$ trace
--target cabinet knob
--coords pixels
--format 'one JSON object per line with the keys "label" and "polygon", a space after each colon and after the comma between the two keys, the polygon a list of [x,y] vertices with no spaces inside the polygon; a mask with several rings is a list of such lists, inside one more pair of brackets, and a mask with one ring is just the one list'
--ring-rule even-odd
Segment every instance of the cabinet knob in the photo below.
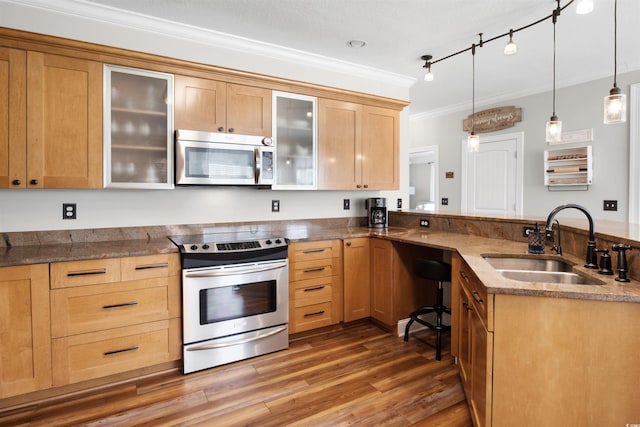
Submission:
{"label": "cabinet knob", "polygon": [[19,185],[21,185],[21,180],[17,179],[14,179],[11,183],[16,186]]}
{"label": "cabinet knob", "polygon": [[362,188],[363,187],[359,184],[357,184],[356,187],[358,189]]}
{"label": "cabinet knob", "polygon": [[231,133],[235,132],[234,131],[234,128],[229,128],[228,132]]}
{"label": "cabinet knob", "polygon": [[38,185],[39,183],[40,182],[36,179],[32,179],[31,181],[30,179],[30,184],[33,185]]}
{"label": "cabinet knob", "polygon": [[364,186],[365,190],[367,188],[369,188],[368,184],[365,184]]}
{"label": "cabinet knob", "polygon": [[346,246],[350,247],[351,246],[351,242],[346,242]]}
{"label": "cabinet knob", "polygon": [[223,127],[219,127],[218,130],[219,132],[223,132],[224,130],[224,128]]}

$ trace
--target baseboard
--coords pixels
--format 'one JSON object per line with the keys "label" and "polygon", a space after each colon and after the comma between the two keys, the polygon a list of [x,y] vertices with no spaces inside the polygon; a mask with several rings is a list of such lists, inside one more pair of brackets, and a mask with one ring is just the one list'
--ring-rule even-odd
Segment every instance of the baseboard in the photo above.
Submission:
{"label": "baseboard", "polygon": [[[400,319],[397,324],[397,334],[399,337],[403,337],[406,326],[410,319],[411,318],[406,318],[404,319]],[[410,332],[414,332],[419,330],[426,329],[426,326],[416,322],[415,322],[411,325]]]}

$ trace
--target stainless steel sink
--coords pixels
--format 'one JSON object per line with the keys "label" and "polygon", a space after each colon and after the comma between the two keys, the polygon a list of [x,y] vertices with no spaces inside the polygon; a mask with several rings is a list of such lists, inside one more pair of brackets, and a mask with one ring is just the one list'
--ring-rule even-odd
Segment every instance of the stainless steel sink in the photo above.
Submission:
{"label": "stainless steel sink", "polygon": [[493,256],[485,256],[484,259],[492,266],[496,269],[513,270],[538,271],[563,272],[569,272],[573,271],[573,264],[557,259],[550,259],[535,257],[531,257],[523,258],[519,257]]}
{"label": "stainless steel sink", "polygon": [[600,285],[604,283],[596,279],[578,274],[573,271],[573,264],[562,260],[556,259],[536,257],[526,257],[494,256],[488,255],[483,258],[500,274],[504,277],[513,280],[527,282],[552,283],[565,284],[588,285]]}

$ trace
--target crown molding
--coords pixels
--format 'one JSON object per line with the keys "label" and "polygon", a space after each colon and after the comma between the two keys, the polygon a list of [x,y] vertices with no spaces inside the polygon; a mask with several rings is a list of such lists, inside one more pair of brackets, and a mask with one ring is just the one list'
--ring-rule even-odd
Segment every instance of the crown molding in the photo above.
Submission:
{"label": "crown molding", "polygon": [[402,88],[408,88],[416,82],[415,78],[328,57],[216,31],[174,22],[169,20],[123,10],[108,6],[96,4],[85,0],[0,0],[2,2],[68,16],[84,20],[88,20],[150,33],[224,49],[239,53],[260,56],[281,61],[348,75]]}

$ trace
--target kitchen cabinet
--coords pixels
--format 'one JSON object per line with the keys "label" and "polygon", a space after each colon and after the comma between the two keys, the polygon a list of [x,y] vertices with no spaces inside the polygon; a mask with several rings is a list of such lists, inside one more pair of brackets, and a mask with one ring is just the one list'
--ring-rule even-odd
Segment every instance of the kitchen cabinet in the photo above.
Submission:
{"label": "kitchen cabinet", "polygon": [[51,363],[51,351],[48,264],[37,264],[33,265],[0,268],[0,361],[0,399],[51,387],[52,378]]}
{"label": "kitchen cabinet", "polygon": [[391,241],[379,239],[370,239],[371,292],[371,317],[385,324],[391,326],[397,322],[394,311],[394,291],[393,268],[393,245]]}
{"label": "kitchen cabinet", "polygon": [[52,339],[53,385],[57,386],[74,383],[181,359],[181,322],[180,261],[177,253],[160,255],[52,263],[50,268],[51,292],[51,329]]}
{"label": "kitchen cabinet", "polygon": [[102,68],[98,62],[38,52],[2,48],[0,55],[0,83],[3,89],[0,93],[0,115],[3,123],[0,127],[0,186],[7,188],[100,188],[102,184],[102,137],[101,133],[102,97]]}
{"label": "kitchen cabinet", "polygon": [[342,320],[342,248],[340,240],[327,240],[295,243],[289,246],[289,333],[301,332],[338,323]]}
{"label": "kitchen cabinet", "polygon": [[106,64],[104,68],[104,186],[115,188],[133,188],[164,189],[173,187],[173,75]]}
{"label": "kitchen cabinet", "polygon": [[399,186],[399,111],[353,103],[319,98],[318,161],[318,188],[332,190],[397,190]]}
{"label": "kitchen cabinet", "polygon": [[371,312],[370,253],[369,238],[356,238],[343,240],[344,274],[344,321],[346,322],[369,317]]}
{"label": "kitchen cabinet", "polygon": [[273,189],[315,189],[317,172],[317,98],[309,96],[273,91],[273,137],[276,149],[275,178]]}
{"label": "kitchen cabinet", "polygon": [[453,304],[452,314],[456,311],[452,325],[457,325],[457,332],[452,341],[452,347],[457,346],[455,354],[458,358],[461,379],[473,421],[476,427],[491,426],[491,386],[493,343],[493,333],[488,330],[489,299],[487,297],[486,289],[467,265],[455,253],[452,257],[452,264],[454,268],[452,276],[452,286],[458,288],[451,294],[459,297]]}
{"label": "kitchen cabinet", "polygon": [[272,136],[272,90],[263,88],[229,83],[209,79],[175,75],[175,129],[181,129],[214,132],[232,133],[248,135]]}

